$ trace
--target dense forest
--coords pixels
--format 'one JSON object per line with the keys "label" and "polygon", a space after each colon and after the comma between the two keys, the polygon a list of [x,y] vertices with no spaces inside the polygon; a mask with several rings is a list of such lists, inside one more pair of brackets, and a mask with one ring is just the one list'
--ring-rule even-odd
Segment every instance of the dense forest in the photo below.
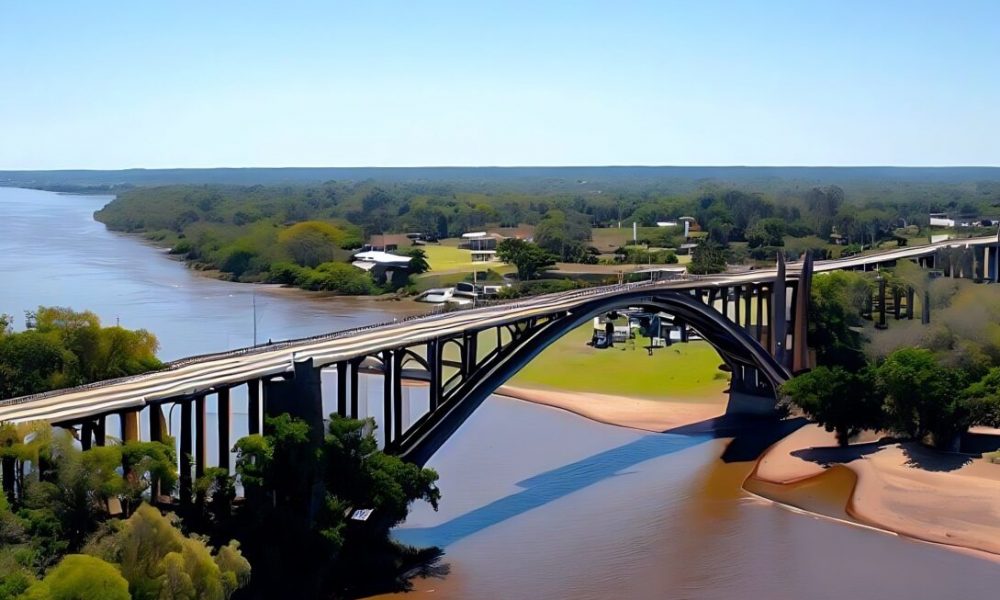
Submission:
{"label": "dense forest", "polygon": [[[925,236],[929,212],[943,212],[964,219],[993,218],[1000,213],[1000,170],[816,169],[794,173],[829,177],[828,181],[782,178],[783,169],[705,169],[706,173],[729,174],[733,180],[686,178],[661,169],[592,169],[605,183],[584,179],[567,180],[566,175],[585,176],[586,169],[552,169],[562,177],[527,177],[530,169],[442,170],[447,174],[464,173],[458,180],[404,181],[403,175],[427,175],[423,170],[386,170],[381,180],[332,181],[316,184],[258,185],[203,184],[127,188],[95,217],[114,230],[141,234],[171,248],[171,252],[201,267],[219,270],[236,280],[277,282],[350,294],[371,294],[405,286],[405,281],[377,282],[347,265],[346,260],[371,234],[416,232],[432,238],[456,237],[468,231],[490,227],[534,226],[534,242],[559,262],[599,262],[599,252],[592,244],[593,229],[635,223],[645,228],[684,216],[692,217],[706,238],[694,269],[706,273],[733,262],[770,258],[788,242],[790,254],[812,249],[825,258],[831,234],[836,233],[851,252],[857,252],[900,234]],[[684,242],[678,229],[665,228],[644,241],[648,247],[675,248]],[[679,175],[698,171],[679,169]],[[988,179],[961,179],[978,175]]]}

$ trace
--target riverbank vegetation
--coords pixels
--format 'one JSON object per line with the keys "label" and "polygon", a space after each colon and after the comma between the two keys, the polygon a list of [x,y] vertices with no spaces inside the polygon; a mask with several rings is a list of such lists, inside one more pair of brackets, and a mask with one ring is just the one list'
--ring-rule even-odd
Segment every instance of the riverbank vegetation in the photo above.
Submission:
{"label": "riverbank vegetation", "polygon": [[[842,272],[815,276],[811,299],[809,340],[817,355],[818,367],[789,380],[782,388],[782,393],[807,414],[830,431],[836,432],[838,442],[843,445],[862,430],[880,430],[943,448],[956,448],[958,437],[973,426],[1000,427],[1000,337],[995,325],[1000,317],[1000,292],[995,288],[952,279],[917,282],[925,288],[934,305],[932,324],[924,326],[916,322],[900,321],[866,339],[861,314],[875,282],[861,274]],[[907,265],[901,274],[885,274],[895,284],[915,277]]]}
{"label": "riverbank vegetation", "polygon": [[[439,550],[404,547],[390,540],[388,531],[406,517],[410,503],[419,498],[437,506],[436,474],[379,452],[374,437],[374,422],[331,417],[326,434],[317,448],[314,434],[304,422],[282,415],[267,419],[265,432],[238,439],[235,474],[212,468],[197,480],[192,497],[164,503],[178,479],[173,441],[112,443],[82,451],[67,431],[42,424],[4,425],[0,429],[0,459],[4,464],[3,494],[0,498],[0,600],[56,598],[207,599],[297,597],[349,597],[406,588],[404,572],[435,560]],[[364,520],[351,519],[356,508],[367,510]],[[242,487],[243,499],[236,502],[236,491]],[[157,498],[160,508],[148,504]]]}
{"label": "riverbank vegetation", "polygon": [[[533,242],[554,261],[597,264],[600,260],[637,261],[642,247],[644,262],[672,263],[685,240],[682,227],[656,227],[660,224],[691,216],[705,241],[695,250],[692,272],[711,273],[725,268],[727,262],[771,261],[777,251],[796,257],[809,250],[820,259],[890,244],[925,243],[929,214],[942,211],[969,219],[992,215],[1000,198],[1000,186],[990,182],[908,182],[888,180],[844,180],[835,185],[791,179],[748,179],[736,176],[731,180],[638,179],[604,184],[555,180],[479,182],[438,180],[433,182],[364,181],[282,186],[176,185],[128,189],[94,216],[113,230],[142,234],[199,268],[217,270],[236,281],[272,281],[347,294],[369,294],[403,287],[404,281],[373,284],[361,280],[366,274],[345,269],[348,257],[370,236],[387,233],[417,233],[434,240],[492,227],[532,227]],[[604,249],[599,232],[615,229],[617,247]],[[629,245],[632,222],[644,229],[640,240]]]}
{"label": "riverbank vegetation", "polygon": [[93,312],[78,312],[62,307],[40,307],[25,317],[31,328],[20,332],[12,331],[13,319],[10,315],[0,315],[0,399],[21,396],[154,370],[162,366],[155,354],[158,347],[157,337],[145,330],[130,330],[117,326],[105,327]]}

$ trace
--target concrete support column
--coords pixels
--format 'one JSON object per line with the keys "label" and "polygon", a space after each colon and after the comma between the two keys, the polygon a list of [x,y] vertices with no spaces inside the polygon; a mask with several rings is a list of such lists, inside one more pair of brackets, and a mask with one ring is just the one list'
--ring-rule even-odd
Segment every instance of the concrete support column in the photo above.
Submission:
{"label": "concrete support column", "polygon": [[742,286],[733,286],[734,302],[734,310],[733,321],[738,327],[742,327],[741,316],[741,294]]}
{"label": "concrete support column", "polygon": [[402,365],[404,357],[404,350],[399,350],[393,353],[393,367],[392,371],[393,391],[393,439],[398,440],[402,438],[404,426],[404,402],[402,384]]}
{"label": "concrete support column", "polygon": [[806,253],[803,263],[802,271],[796,289],[796,294],[793,339],[793,351],[792,372],[797,373],[809,369],[811,365],[808,344],[808,314],[811,297],[811,287],[813,268],[813,259],[811,253]]}
{"label": "concrete support column", "polygon": [[915,291],[913,287],[907,287],[907,307],[906,316],[907,320],[913,320],[914,316],[914,311]]}
{"label": "concrete support column", "polygon": [[85,421],[81,424],[80,431],[80,437],[81,447],[84,451],[88,450],[92,447],[93,435],[93,423],[90,421]]}
{"label": "concrete support column", "polygon": [[96,418],[94,424],[94,444],[97,446],[105,446],[106,442],[106,416],[102,415]]}
{"label": "concrete support column", "polygon": [[266,417],[275,417],[286,413],[293,417],[304,421],[310,426],[310,441],[318,448],[323,439],[324,423],[320,369],[314,367],[312,359],[294,362],[294,370],[292,374],[286,374],[282,379],[266,380],[264,384],[264,409]]}
{"label": "concrete support column", "polygon": [[393,381],[393,353],[390,349],[382,352],[383,372],[383,417],[381,425],[384,432],[386,447],[391,442],[393,429],[392,426],[392,408],[393,404],[392,400],[392,396],[394,388]]}
{"label": "concrete support column", "polygon": [[943,275],[949,278],[952,274],[950,257],[944,248],[939,248],[934,255],[934,261],[936,266],[943,271]]}
{"label": "concrete support column", "polygon": [[247,382],[248,390],[248,432],[252,435],[261,433],[261,416],[262,412],[261,399],[261,381],[256,379]]}
{"label": "concrete support column", "polygon": [[723,316],[727,319],[729,318],[728,312],[729,302],[729,288],[724,286],[718,291],[721,295],[721,312]]}
{"label": "concrete support column", "polygon": [[179,472],[179,488],[180,500],[182,504],[190,504],[192,497],[192,452],[193,448],[192,431],[193,427],[192,418],[192,401],[183,399],[180,403],[181,413],[181,422],[179,436],[180,443]]}
{"label": "concrete support column", "polygon": [[195,478],[203,476],[207,465],[207,409],[205,396],[199,396],[193,400],[195,433],[193,434],[194,442]]}
{"label": "concrete support column", "polygon": [[1000,264],[997,263],[1000,261],[1000,246],[988,246],[989,267],[988,272],[988,278],[992,283],[1000,282]]}
{"label": "concrete support column", "polygon": [[230,457],[231,443],[230,439],[231,427],[231,413],[230,392],[229,388],[223,388],[218,391],[217,396],[217,410],[218,420],[217,424],[218,454],[218,466],[226,471],[230,471]]}
{"label": "concrete support column", "polygon": [[169,429],[162,409],[162,405],[156,404],[149,407],[150,415],[150,441],[163,442],[168,436]]}
{"label": "concrete support column", "polygon": [[[356,420],[359,416],[359,368],[363,359],[358,359],[351,361],[349,369],[350,373],[350,416]],[[365,401],[367,404],[367,397]]]}
{"label": "concrete support column", "polygon": [[440,404],[442,388],[442,367],[441,344],[440,339],[431,339],[427,345],[427,360],[429,371],[429,411],[434,412]]}
{"label": "concrete support column", "polygon": [[769,324],[770,352],[779,364],[786,364],[785,356],[786,352],[787,324],[786,299],[786,267],[783,253],[779,252],[777,256],[777,272],[771,295],[772,300]]}
{"label": "concrete support column", "polygon": [[895,320],[899,320],[901,317],[901,312],[902,292],[898,286],[894,286],[892,292],[894,304],[893,311]]}
{"label": "concrete support column", "polygon": [[756,285],[756,292],[757,299],[756,308],[755,338],[759,343],[763,343],[763,328],[765,292],[764,293],[765,288],[761,285]]}
{"label": "concrete support column", "polygon": [[346,417],[348,413],[347,381],[348,377],[348,361],[340,361],[336,363],[337,381],[337,414],[342,417]]}
{"label": "concrete support column", "polygon": [[977,281],[982,281],[986,279],[986,248],[982,246],[975,246],[973,249],[973,254],[975,266],[974,269],[975,273],[974,276]]}
{"label": "concrete support column", "polygon": [[921,321],[924,326],[930,323],[930,300],[929,291],[925,290],[923,296],[922,306]]}
{"label": "concrete support column", "polygon": [[752,326],[752,299],[754,287],[753,284],[747,284],[744,290],[744,316],[745,322],[744,329],[749,333]]}
{"label": "concrete support column", "polygon": [[127,410],[120,413],[122,439],[122,443],[135,442],[140,440],[140,412],[137,410]]}

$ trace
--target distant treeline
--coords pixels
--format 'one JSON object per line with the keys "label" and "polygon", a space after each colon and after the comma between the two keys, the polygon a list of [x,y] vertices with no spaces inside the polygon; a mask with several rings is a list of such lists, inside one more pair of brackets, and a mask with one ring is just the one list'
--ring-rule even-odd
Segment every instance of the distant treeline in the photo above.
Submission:
{"label": "distant treeline", "polygon": [[425,167],[403,168],[239,168],[17,171],[0,171],[0,185],[49,189],[78,187],[111,189],[131,186],[194,185],[218,184],[229,185],[317,185],[328,181],[349,182],[371,181],[386,184],[430,183],[457,186],[463,191],[492,191],[499,187],[526,192],[612,192],[647,189],[670,193],[680,193],[696,189],[707,182],[764,192],[773,192],[783,188],[796,189],[837,185],[852,194],[866,188],[872,190],[929,184],[966,185],[984,181],[1000,182],[1000,167],[978,167],[909,168],[905,167],[744,167],[680,166],[571,166],[567,167]]}
{"label": "distant treeline", "polygon": [[[647,226],[684,216],[693,216],[712,242],[725,246],[738,241],[765,254],[789,237],[815,237],[824,243],[835,230],[850,244],[873,244],[903,225],[926,227],[930,211],[969,216],[993,216],[1000,211],[1000,180],[916,183],[894,179],[856,179],[840,185],[808,185],[806,181],[774,178],[754,184],[735,184],[716,181],[662,180],[650,183],[619,182],[617,191],[593,190],[590,180],[580,180],[580,189],[570,190],[565,180],[533,180],[534,192],[517,183],[423,182],[403,183],[367,181],[275,186],[179,185],[127,189],[95,216],[114,230],[144,234],[167,245],[190,261],[231,274],[235,279],[249,281],[288,281],[289,266],[337,272],[337,282],[352,275],[340,268],[350,251],[371,234],[415,232],[438,237],[452,237],[489,226],[535,225],[535,241],[560,261],[592,262],[596,251],[589,247],[592,228],[634,223]],[[337,290],[342,286],[323,275],[305,274],[306,287]],[[669,248],[679,243],[676,230],[665,231],[650,245]],[[370,287],[353,280],[345,284],[357,293],[371,293]],[[614,168],[600,173],[618,173]]]}

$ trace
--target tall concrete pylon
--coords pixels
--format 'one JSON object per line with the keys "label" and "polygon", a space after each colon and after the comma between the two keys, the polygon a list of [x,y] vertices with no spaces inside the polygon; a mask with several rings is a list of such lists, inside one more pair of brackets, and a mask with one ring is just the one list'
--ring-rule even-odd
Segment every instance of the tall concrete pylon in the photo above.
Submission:
{"label": "tall concrete pylon", "polygon": [[798,282],[798,290],[796,296],[796,304],[794,308],[792,373],[797,373],[807,370],[811,367],[807,340],[808,328],[808,313],[810,301],[813,269],[813,259],[811,253],[806,252],[803,261],[801,273]]}
{"label": "tall concrete pylon", "polygon": [[771,313],[769,317],[769,325],[772,333],[770,352],[777,362],[782,365],[787,365],[785,358],[786,350],[787,329],[786,268],[783,253],[777,252],[777,272],[772,291]]}

